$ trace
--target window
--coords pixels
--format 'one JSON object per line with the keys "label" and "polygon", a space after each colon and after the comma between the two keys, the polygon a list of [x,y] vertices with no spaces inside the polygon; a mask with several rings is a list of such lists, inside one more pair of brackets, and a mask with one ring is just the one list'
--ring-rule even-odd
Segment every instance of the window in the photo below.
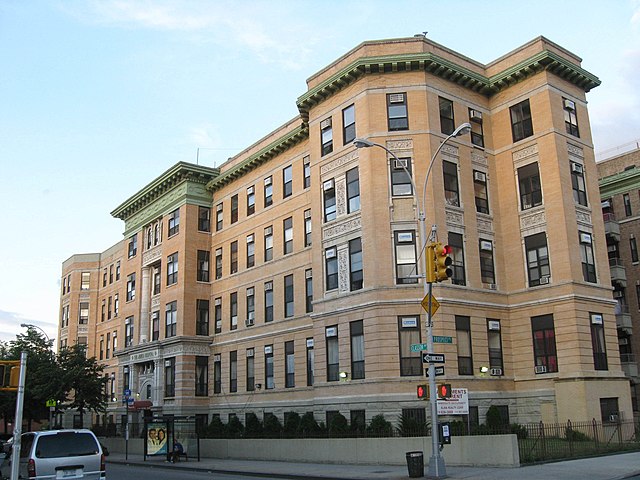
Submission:
{"label": "window", "polygon": [[154,267],[153,272],[153,280],[152,295],[157,295],[160,293],[161,289],[161,275],[160,266],[156,267]]}
{"label": "window", "polygon": [[394,159],[390,159],[390,171],[392,196],[409,196],[413,194],[413,189],[411,181],[412,167],[412,163],[411,158],[405,157],[404,158]]}
{"label": "window", "polygon": [[628,193],[624,193],[626,194],[623,194],[623,200],[625,211],[625,215],[628,217],[632,215],[632,211],[630,197]]}
{"label": "window", "polygon": [[444,189],[445,201],[447,205],[459,207],[460,203],[458,187],[458,179],[457,164],[443,160]]}
{"label": "window", "polygon": [[237,222],[238,220],[238,211],[239,207],[238,202],[238,195],[236,194],[231,197],[231,214],[230,223],[233,224]]}
{"label": "window", "polygon": [[264,233],[264,260],[265,262],[269,261],[273,259],[273,230],[272,226],[270,226],[265,228]]}
{"label": "window", "polygon": [[458,375],[473,375],[472,345],[470,323],[470,317],[455,315],[458,368]]}
{"label": "window", "polygon": [[309,156],[305,156],[303,160],[303,173],[304,177],[303,181],[303,185],[305,189],[310,187],[311,185],[311,173],[310,160]]}
{"label": "window", "polygon": [[169,214],[168,227],[168,236],[170,237],[178,233],[179,233],[180,212],[178,208]]}
{"label": "window", "polygon": [[583,170],[583,165],[575,162],[570,162],[571,170],[571,177],[573,193],[575,203],[580,205],[587,206],[587,202],[585,182]]}
{"label": "window", "polygon": [[264,179],[264,207],[269,207],[272,203],[272,198],[273,192],[272,177],[270,176]]}
{"label": "window", "polygon": [[312,245],[312,229],[311,210],[304,210],[305,228],[304,247],[308,247]]}
{"label": "window", "polygon": [[360,210],[360,194],[359,175],[358,168],[356,167],[346,172],[347,194],[347,213],[355,212]]}
{"label": "window", "polygon": [[399,351],[400,363],[400,376],[423,376],[423,371],[421,352],[415,352],[411,351],[411,344],[421,344],[421,337],[419,316],[404,316],[398,318]]}
{"label": "window", "polygon": [[518,176],[521,210],[526,210],[538,206],[542,204],[542,194],[540,177],[538,168],[538,164],[535,162],[518,169]]}
{"label": "window", "polygon": [[233,393],[233,392],[237,392],[237,368],[238,364],[237,359],[237,351],[231,351],[229,354],[229,358],[230,364],[229,362],[230,374],[230,387],[229,391]]}
{"label": "window", "polygon": [[209,300],[201,299],[196,299],[196,335],[209,336]]}
{"label": "window", "polygon": [[453,133],[455,129],[454,114],[453,101],[440,97],[439,98],[440,122],[441,128],[441,132],[446,135],[449,135]]}
{"label": "window", "polygon": [[556,353],[555,334],[554,330],[553,315],[546,315],[536,316],[531,318],[533,341],[533,347],[535,363],[535,373],[541,373],[558,372],[558,367]]}
{"label": "window", "polygon": [[172,285],[177,283],[178,277],[178,254],[177,252],[167,257],[167,286]]}
{"label": "window", "polygon": [[175,357],[164,360],[165,368],[165,397],[171,397],[175,396]]}
{"label": "window", "polygon": [[629,241],[630,247],[630,251],[632,262],[637,263],[639,260],[637,244],[635,237],[630,237]]}
{"label": "window", "polygon": [[491,241],[480,239],[479,244],[479,253],[481,277],[483,283],[491,284],[495,284],[494,260],[493,257],[493,246]]}
{"label": "window", "polygon": [[474,181],[474,185],[475,203],[477,213],[489,214],[488,194],[487,191],[486,175],[484,172],[473,170]]}
{"label": "window", "polygon": [[113,279],[114,265],[110,265],[109,270],[109,284],[111,284],[113,283]]}
{"label": "window", "polygon": [[307,386],[312,386],[314,383],[314,342],[313,338],[306,338],[306,360],[307,382]]}
{"label": "window", "polygon": [[198,206],[198,231],[205,232],[210,232],[211,214],[211,209],[207,207]]}
{"label": "window", "polygon": [[619,415],[618,398],[600,398],[601,417],[603,423],[617,423],[620,419]]}
{"label": "window", "polygon": [[324,215],[324,222],[328,222],[336,219],[337,214],[336,207],[336,198],[335,183],[333,179],[329,179],[323,183],[323,193]]}
{"label": "window", "polygon": [[325,250],[325,289],[328,291],[333,290],[338,288],[338,272],[337,247],[331,247],[326,249]]}
{"label": "window", "polygon": [[294,316],[294,289],[293,274],[284,276],[284,314],[285,318]]}
{"label": "window", "polygon": [[[133,346],[134,326],[134,316],[130,316],[125,319],[125,348]],[[109,344],[109,341],[106,342]]]}
{"label": "window", "polygon": [[283,169],[283,198],[286,198],[292,195],[292,180],[293,176],[291,164]]}
{"label": "window", "polygon": [[116,293],[114,297],[114,316],[117,317],[119,313],[119,294]]}
{"label": "window", "polygon": [[130,367],[126,366],[123,369],[123,390],[126,389],[130,389],[131,384],[130,383],[130,373],[129,368]]}
{"label": "window", "polygon": [[230,274],[232,274],[237,273],[238,269],[238,241],[233,241],[230,245]]}
{"label": "window", "polygon": [[332,122],[332,118],[327,118],[321,122],[320,126],[321,132],[321,156],[327,155],[333,151],[333,143]]}
{"label": "window", "polygon": [[166,304],[165,317],[165,338],[175,337],[177,333],[177,304],[176,300]]}
{"label": "window", "polygon": [[101,311],[101,322],[104,322],[106,317],[106,304],[105,300],[102,300]]}
{"label": "window", "polygon": [[354,140],[356,136],[355,113],[355,107],[353,104],[342,110],[343,132],[343,144],[346,145],[350,143]]}
{"label": "window", "polygon": [[285,255],[293,252],[293,218],[289,217],[283,221],[283,235],[284,239],[283,252]]}
{"label": "window", "polygon": [[[134,257],[137,253],[137,234],[134,234],[134,235],[130,237],[128,247],[128,258],[130,258]],[[70,289],[70,284],[69,287]]]}
{"label": "window", "polygon": [[109,296],[107,306],[108,304],[107,313],[107,320],[110,320],[112,317],[112,298],[113,297]]}
{"label": "window", "polygon": [[[105,359],[109,359],[111,354],[110,351],[111,340],[110,337],[110,333],[107,333],[106,340],[106,350]],[[133,329],[133,317],[130,317],[130,319],[131,329]],[[131,345],[133,341],[133,330],[132,330],[131,331]],[[126,333],[126,319],[125,321],[125,335]],[[126,341],[126,336],[125,339]]]}
{"label": "window", "polygon": [[219,353],[218,355],[214,356],[214,394],[218,394],[222,392],[221,369],[221,361]]}
{"label": "window", "polygon": [[62,307],[61,322],[61,328],[64,328],[68,326],[69,322],[69,305],[67,305]]}
{"label": "window", "polygon": [[253,185],[247,188],[247,216],[249,216],[255,213],[255,188]]}
{"label": "window", "polygon": [[350,262],[349,266],[350,276],[350,290],[353,291],[363,289],[363,270],[362,247],[361,238],[357,238],[349,241],[349,256]]}
{"label": "window", "polygon": [[469,117],[471,128],[471,140],[472,144],[479,147],[484,148],[483,129],[483,124],[482,113],[478,110],[473,109],[469,108]]}
{"label": "window", "polygon": [[127,276],[127,290],[126,299],[127,301],[131,301],[135,299],[135,273],[133,273]]}
{"label": "window", "polygon": [[550,270],[546,235],[545,232],[525,237],[525,245],[527,261],[529,287],[536,286],[549,282]]}
{"label": "window", "polygon": [[265,282],[264,287],[264,303],[265,313],[264,311],[265,322],[272,322],[274,318],[273,311],[273,284],[270,280],[269,282]]}
{"label": "window", "polygon": [[408,121],[407,104],[406,93],[395,93],[393,94],[387,94],[387,107],[388,127],[389,131],[408,130]]}
{"label": "window", "polygon": [[275,387],[274,378],[273,349],[273,345],[268,345],[264,347],[265,357],[265,389],[272,389]]}
{"label": "window", "polygon": [[592,235],[585,232],[579,232],[580,249],[582,265],[583,277],[586,282],[594,283],[597,281],[596,276],[594,255],[592,243]]}
{"label": "window", "polygon": [[576,103],[563,97],[563,107],[566,130],[567,133],[574,136],[579,138],[579,133],[576,110]]}
{"label": "window", "polygon": [[603,318],[602,314],[596,313],[590,313],[591,335],[595,370],[608,370],[608,366],[606,350],[606,346],[604,332]]}
{"label": "window", "polygon": [[222,333],[222,299],[223,298],[219,297],[214,300],[214,311],[215,333]]}
{"label": "window", "polygon": [[107,268],[104,268],[103,277],[103,287],[106,287],[107,283]]}
{"label": "window", "polygon": [[453,271],[453,275],[451,280],[454,285],[466,285],[463,238],[462,234],[449,232],[448,237],[448,242],[452,249],[450,256],[452,260],[451,267]]}
{"label": "window", "polygon": [[112,337],[112,351],[115,353],[117,350],[117,331],[114,331]]}
{"label": "window", "polygon": [[85,324],[84,325],[88,324],[89,316],[89,303],[87,302],[80,302],[79,305],[79,312],[78,323],[81,325]]}
{"label": "window", "polygon": [[207,250],[197,250],[197,281],[205,282],[209,282],[209,274],[210,252]]}
{"label": "window", "polygon": [[365,374],[364,339],[363,324],[362,320],[350,322],[351,355],[351,379],[365,379]]}
{"label": "window", "polygon": [[295,387],[295,364],[294,345],[294,341],[285,341],[285,388],[291,388]]}
{"label": "window", "polygon": [[396,284],[411,284],[418,283],[417,272],[417,262],[416,251],[415,232],[411,231],[395,231],[394,236],[396,268]]}
{"label": "window", "polygon": [[215,278],[218,279],[222,278],[222,269],[223,265],[222,248],[218,248],[216,251],[216,255],[215,260],[216,264],[215,269]]}
{"label": "window", "polygon": [[230,293],[230,330],[237,330],[238,311],[238,307],[237,292]]}
{"label": "window", "polygon": [[533,135],[533,126],[529,101],[528,99],[510,107],[510,113],[512,128],[513,143]]}
{"label": "window", "polygon": [[196,356],[195,375],[195,396],[208,396],[208,356]]}
{"label": "window", "polygon": [[248,348],[246,351],[246,391],[255,391],[255,365],[254,358],[255,360],[254,352],[254,348]]}
{"label": "window", "polygon": [[218,231],[222,230],[223,226],[223,204],[221,203],[217,205],[216,210],[216,231]]}
{"label": "window", "polygon": [[327,381],[339,381],[339,356],[338,333],[338,329],[337,325],[325,328],[326,345],[327,371]]}
{"label": "window", "polygon": [[246,326],[253,325],[255,317],[255,295],[253,286],[246,289],[246,316],[247,314],[246,322]]}
{"label": "window", "polygon": [[121,267],[120,266],[120,262],[119,260],[116,264],[116,276],[115,280],[118,281],[120,280]]}
{"label": "window", "polygon": [[491,375],[495,375],[498,376],[503,374],[503,357],[501,339],[501,327],[500,320],[494,319],[487,319],[487,332],[488,340],[489,362],[489,366],[491,370]]}
{"label": "window", "polygon": [[160,332],[160,315],[159,311],[153,311],[151,316],[152,324],[152,341],[154,341],[159,340]]}
{"label": "window", "polygon": [[81,290],[89,290],[90,286],[90,272],[82,272],[81,275]]}
{"label": "window", "polygon": [[305,312],[309,313],[313,312],[313,288],[312,273],[312,269],[306,269],[305,272]]}
{"label": "window", "polygon": [[99,351],[99,360],[103,360],[104,358],[104,336],[102,335],[100,336]]}

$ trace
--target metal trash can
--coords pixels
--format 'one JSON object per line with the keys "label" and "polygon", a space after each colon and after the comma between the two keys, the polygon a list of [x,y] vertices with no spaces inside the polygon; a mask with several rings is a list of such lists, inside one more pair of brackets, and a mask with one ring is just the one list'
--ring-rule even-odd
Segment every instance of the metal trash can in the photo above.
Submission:
{"label": "metal trash can", "polygon": [[406,453],[406,458],[409,476],[411,478],[419,478],[424,477],[424,460],[422,451],[415,451]]}

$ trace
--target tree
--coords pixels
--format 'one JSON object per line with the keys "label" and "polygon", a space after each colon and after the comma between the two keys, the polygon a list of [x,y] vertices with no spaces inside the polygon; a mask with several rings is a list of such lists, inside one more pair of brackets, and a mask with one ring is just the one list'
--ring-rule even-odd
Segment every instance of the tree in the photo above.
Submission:
{"label": "tree", "polygon": [[83,416],[86,411],[97,413],[102,413],[106,411],[105,387],[107,380],[103,374],[104,366],[97,363],[96,357],[86,358],[86,346],[77,344],[70,347],[64,348],[58,353],[58,365],[62,372],[61,376],[65,400],[70,402],[66,406],[77,410],[80,416],[80,421],[83,425]]}

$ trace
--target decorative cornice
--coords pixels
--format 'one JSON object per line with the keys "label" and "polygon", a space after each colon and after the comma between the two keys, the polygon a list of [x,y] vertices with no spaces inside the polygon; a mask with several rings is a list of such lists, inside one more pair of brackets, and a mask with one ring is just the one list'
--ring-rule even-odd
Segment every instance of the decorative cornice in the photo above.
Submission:
{"label": "decorative cornice", "polygon": [[280,137],[259,151],[229,170],[210,181],[206,187],[208,191],[214,192],[251,170],[298,144],[308,137],[308,125],[302,124],[292,131]]}
{"label": "decorative cornice", "polygon": [[615,195],[625,193],[640,188],[640,169],[634,168],[616,174],[604,177],[599,180],[600,192],[600,198],[605,199]]}
{"label": "decorative cornice", "polygon": [[196,165],[185,162],[179,162],[158,177],[144,188],[124,202],[110,213],[112,216],[126,221],[129,217],[147,206],[184,181],[205,184],[213,178],[219,175],[219,169]]}

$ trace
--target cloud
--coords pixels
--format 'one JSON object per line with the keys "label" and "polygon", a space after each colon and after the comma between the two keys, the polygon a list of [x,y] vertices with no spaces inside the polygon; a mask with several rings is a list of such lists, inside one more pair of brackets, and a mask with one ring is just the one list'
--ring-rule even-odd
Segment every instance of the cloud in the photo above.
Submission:
{"label": "cloud", "polygon": [[57,325],[49,322],[45,322],[38,320],[27,318],[18,313],[2,310],[0,310],[0,341],[8,341],[15,340],[18,333],[25,333],[25,331],[20,325],[24,323],[34,325],[41,328],[53,339],[57,334]]}

